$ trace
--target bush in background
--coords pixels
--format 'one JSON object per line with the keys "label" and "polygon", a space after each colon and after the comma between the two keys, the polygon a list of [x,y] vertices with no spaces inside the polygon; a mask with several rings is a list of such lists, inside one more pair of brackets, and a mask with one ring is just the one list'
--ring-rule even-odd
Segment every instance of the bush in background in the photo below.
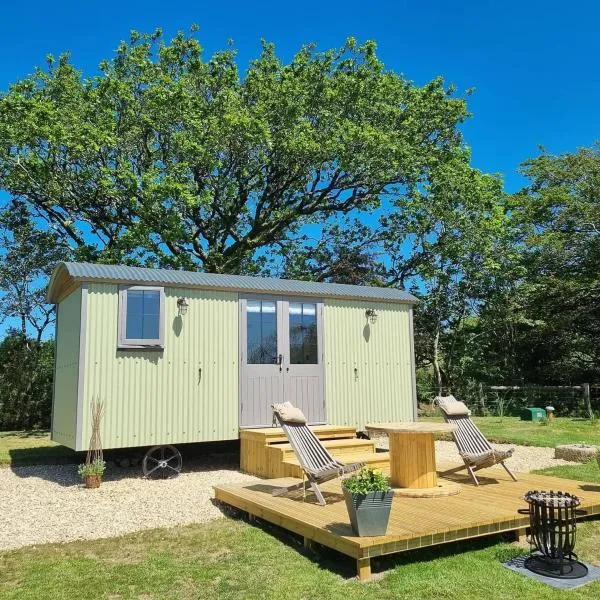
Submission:
{"label": "bush in background", "polygon": [[52,340],[38,341],[30,339],[15,331],[10,331],[0,343],[0,430],[12,430],[49,428],[51,417],[54,345]]}

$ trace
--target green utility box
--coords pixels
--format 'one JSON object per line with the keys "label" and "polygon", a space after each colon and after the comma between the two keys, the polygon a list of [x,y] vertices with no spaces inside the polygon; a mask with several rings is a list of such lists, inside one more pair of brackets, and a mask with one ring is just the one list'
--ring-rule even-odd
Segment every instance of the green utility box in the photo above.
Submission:
{"label": "green utility box", "polygon": [[529,421],[538,422],[546,418],[546,412],[544,409],[535,407],[527,407],[522,410],[520,415],[520,419],[525,421]]}

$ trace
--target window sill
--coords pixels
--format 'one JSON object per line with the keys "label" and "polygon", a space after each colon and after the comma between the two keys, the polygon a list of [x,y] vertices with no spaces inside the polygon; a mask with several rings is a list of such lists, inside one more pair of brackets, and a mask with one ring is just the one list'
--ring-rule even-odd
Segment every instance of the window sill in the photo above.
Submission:
{"label": "window sill", "polygon": [[163,351],[165,346],[161,345],[153,345],[147,344],[149,345],[118,345],[116,350],[154,350]]}

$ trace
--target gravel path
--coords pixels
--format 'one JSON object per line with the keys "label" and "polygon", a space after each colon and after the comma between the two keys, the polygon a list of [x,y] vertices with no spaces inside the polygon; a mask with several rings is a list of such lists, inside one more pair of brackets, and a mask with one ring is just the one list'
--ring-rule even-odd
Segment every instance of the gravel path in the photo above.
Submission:
{"label": "gravel path", "polygon": [[[213,495],[212,486],[220,483],[250,482],[258,479],[241,473],[237,469],[237,457],[233,455],[211,457],[190,465],[189,469],[173,480],[157,481],[144,480],[139,475],[139,467],[124,469],[109,465],[105,481],[98,490],[87,490],[81,486],[74,465],[49,465],[0,469],[0,551],[36,544],[111,537],[145,529],[205,522],[221,517],[222,513],[211,502]],[[507,463],[513,470],[523,472],[555,465],[578,464],[552,458],[555,449],[517,446],[514,455]],[[460,462],[454,442],[436,442],[437,461],[442,462]],[[379,440],[379,446],[387,446],[387,436]],[[502,448],[510,446],[498,444]]]}
{"label": "gravel path", "polygon": [[151,481],[139,477],[140,467],[122,469],[109,464],[105,481],[98,490],[88,490],[82,487],[74,465],[46,465],[26,467],[0,468],[0,550],[12,549],[28,545],[117,536],[138,530],[210,521],[223,515],[211,501],[213,495],[212,486],[221,483],[253,481],[257,479],[236,471],[237,459],[228,459],[216,458],[209,464],[196,464],[188,471],[171,480]]}

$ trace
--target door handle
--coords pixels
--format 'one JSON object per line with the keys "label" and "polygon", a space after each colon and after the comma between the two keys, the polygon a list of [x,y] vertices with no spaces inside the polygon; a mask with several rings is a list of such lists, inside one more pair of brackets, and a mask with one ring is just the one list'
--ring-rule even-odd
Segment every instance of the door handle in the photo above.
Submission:
{"label": "door handle", "polygon": [[283,361],[283,355],[281,354],[279,354],[277,358],[277,364],[281,366]]}

